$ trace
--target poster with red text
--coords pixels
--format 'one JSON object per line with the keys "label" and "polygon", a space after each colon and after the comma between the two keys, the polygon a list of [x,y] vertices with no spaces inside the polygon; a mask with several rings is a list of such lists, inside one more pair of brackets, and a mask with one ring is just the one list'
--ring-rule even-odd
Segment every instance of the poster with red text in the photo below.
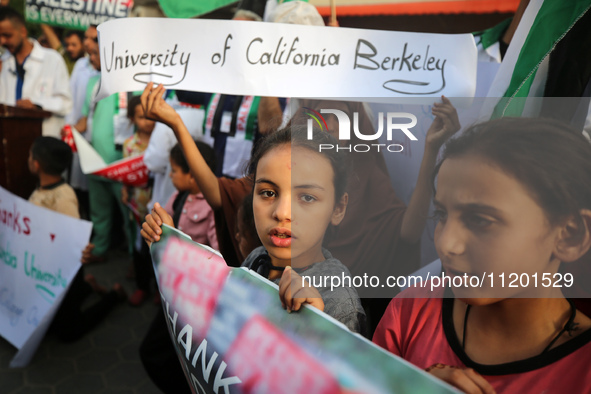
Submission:
{"label": "poster with red text", "polygon": [[123,183],[130,186],[136,187],[145,186],[148,181],[148,177],[149,171],[143,161],[143,155],[136,156],[116,161],[107,165],[100,155],[94,149],[73,127],[72,134],[80,159],[80,163],[83,173],[100,176],[110,180]]}
{"label": "poster with red text", "polygon": [[89,241],[93,223],[64,215],[33,204],[11,193],[0,187],[0,335],[19,350],[10,364],[11,368],[26,366],[34,354],[46,331],[70,284],[80,267],[80,259],[82,251]]}
{"label": "poster with red text", "polygon": [[163,239],[152,245],[151,251],[170,335],[193,393],[351,393],[454,393],[456,390],[422,370],[378,347],[360,335],[352,333],[342,324],[314,308],[306,307],[296,313],[288,314],[281,306],[276,285],[249,270],[228,267],[219,253],[208,247],[191,242],[179,231],[163,225]]}

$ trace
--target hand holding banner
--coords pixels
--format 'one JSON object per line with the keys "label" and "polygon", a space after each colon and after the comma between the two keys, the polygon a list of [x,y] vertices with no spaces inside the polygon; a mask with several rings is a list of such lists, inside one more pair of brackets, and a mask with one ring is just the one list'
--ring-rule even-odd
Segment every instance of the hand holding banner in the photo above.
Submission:
{"label": "hand holding banner", "polygon": [[350,393],[370,393],[415,392],[436,393],[453,393],[454,389],[405,361],[386,352],[357,334],[353,334],[340,323],[314,308],[306,307],[296,313],[289,314],[281,307],[276,286],[257,274],[241,268],[228,268],[218,253],[207,247],[175,237],[170,233],[183,234],[167,226],[163,226],[162,240],[152,244],[152,254],[170,334],[189,383],[194,393],[285,393],[302,392],[325,393],[345,392]]}

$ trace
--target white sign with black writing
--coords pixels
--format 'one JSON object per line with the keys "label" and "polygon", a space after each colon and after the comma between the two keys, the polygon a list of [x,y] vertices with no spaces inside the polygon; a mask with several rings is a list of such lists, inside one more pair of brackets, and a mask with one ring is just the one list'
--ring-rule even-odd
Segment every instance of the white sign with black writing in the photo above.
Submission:
{"label": "white sign with black writing", "polygon": [[151,18],[133,18],[105,22],[98,27],[100,46],[102,79],[99,97],[103,98],[116,92],[142,90],[148,82],[160,83],[173,89],[231,94],[285,97],[345,97],[354,98],[423,97],[435,96],[474,97],[476,82],[476,48],[472,34],[435,34],[308,26],[242,21],[190,20]]}
{"label": "white sign with black writing", "polygon": [[91,223],[51,211],[35,205],[12,194],[0,187],[0,335],[20,350],[11,364],[14,367],[21,367],[27,364],[43,337],[66,291],[79,268],[82,251],[89,241],[92,227]]}

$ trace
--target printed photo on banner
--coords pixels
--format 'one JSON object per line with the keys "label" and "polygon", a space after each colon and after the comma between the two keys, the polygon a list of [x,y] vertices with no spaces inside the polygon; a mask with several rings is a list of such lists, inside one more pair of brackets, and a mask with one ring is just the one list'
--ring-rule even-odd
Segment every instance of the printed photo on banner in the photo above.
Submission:
{"label": "printed photo on banner", "polygon": [[282,308],[277,293],[277,286],[252,271],[241,268],[229,268],[218,253],[207,247],[190,241],[178,231],[169,227],[163,227],[163,240],[152,245],[152,255],[170,335],[192,390],[197,393],[236,392],[288,393],[310,391],[317,393],[358,392],[388,393],[407,390],[411,387],[416,393],[450,393],[455,392],[450,386],[433,378],[425,372],[387,353],[358,334],[353,334],[339,322],[311,307],[306,307],[297,313],[289,314]]}

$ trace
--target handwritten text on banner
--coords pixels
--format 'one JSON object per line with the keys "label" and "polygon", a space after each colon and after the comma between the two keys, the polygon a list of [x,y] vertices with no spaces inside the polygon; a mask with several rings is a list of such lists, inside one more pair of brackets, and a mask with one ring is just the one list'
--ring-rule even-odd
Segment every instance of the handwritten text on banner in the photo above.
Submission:
{"label": "handwritten text on banner", "polygon": [[[62,296],[80,267],[81,254],[90,237],[92,226],[90,222],[72,218],[35,205],[0,188],[0,335],[21,350],[26,347],[28,351],[26,356],[16,354],[23,364],[12,366],[23,366],[29,361],[49,324],[47,315],[56,311]],[[29,341],[38,342],[33,346],[28,345]]]}
{"label": "handwritten text on banner", "polygon": [[190,20],[149,18],[106,21],[98,27],[102,65],[100,98],[116,92],[142,90],[147,82],[163,83],[168,88],[229,94],[289,97],[409,97],[440,96],[472,97],[475,91],[476,73],[476,48],[471,34],[449,35],[322,27],[239,21]]}

